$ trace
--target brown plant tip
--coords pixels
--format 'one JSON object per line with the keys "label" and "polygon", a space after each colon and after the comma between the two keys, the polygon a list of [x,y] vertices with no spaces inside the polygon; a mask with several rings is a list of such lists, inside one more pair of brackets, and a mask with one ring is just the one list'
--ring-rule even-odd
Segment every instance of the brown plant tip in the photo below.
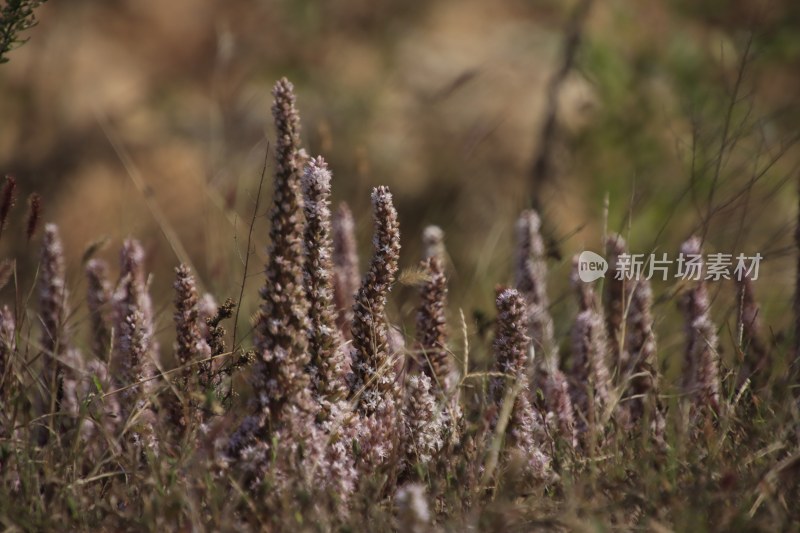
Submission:
{"label": "brown plant tip", "polygon": [[549,311],[549,302],[546,285],[547,271],[544,245],[540,232],[541,222],[538,214],[531,209],[522,212],[516,224],[517,243],[516,248],[515,286],[526,301],[529,324],[528,331],[537,353],[543,355],[535,360],[536,368],[546,366],[551,370],[558,367],[558,355],[554,340],[554,330],[553,321]]}
{"label": "brown plant tip", "polygon": [[97,259],[92,259],[87,262],[85,270],[87,279],[87,304],[89,311],[91,338],[91,348],[93,355],[102,361],[108,361],[111,344],[111,311],[112,292],[108,277],[108,266],[104,261]]}
{"label": "brown plant tip", "polygon": [[397,213],[392,203],[392,196],[387,187],[381,186],[373,189],[372,198],[375,231],[373,241],[375,251],[369,268],[361,284],[355,300],[352,333],[352,355],[355,380],[352,390],[356,391],[365,388],[358,398],[358,410],[368,415],[378,412],[384,404],[393,402],[397,392],[396,373],[388,349],[388,326],[384,315],[389,291],[397,276],[400,245],[400,234]]}
{"label": "brown plant tip", "polygon": [[343,339],[339,333],[333,293],[333,275],[330,199],[330,187],[331,175],[322,157],[308,161],[302,180],[306,223],[304,243],[305,251],[304,277],[309,309],[309,322],[308,337],[310,360],[307,369],[310,375],[312,388],[316,396],[331,401],[346,398],[347,386],[345,381],[346,365]]}
{"label": "brown plant tip", "polygon": [[417,341],[422,370],[431,380],[435,390],[446,395],[451,392],[453,367],[447,346],[448,336],[446,314],[448,287],[441,255],[434,255],[422,260],[422,270],[426,273],[426,278],[420,290],[420,304],[417,314]]}
{"label": "brown plant tip", "polygon": [[299,117],[295,107],[295,98],[292,84],[284,78],[277,82],[273,90],[274,101],[272,111],[276,129],[275,154],[276,163],[273,202],[270,218],[270,244],[266,269],[266,282],[261,291],[262,303],[256,325],[255,343],[258,356],[254,373],[254,383],[259,409],[269,413],[270,423],[277,423],[286,402],[305,403],[301,397],[308,381],[305,371],[309,359],[307,347],[308,315],[308,304],[303,283],[303,219],[298,160],[299,138]]}
{"label": "brown plant tip", "polygon": [[32,193],[28,199],[28,207],[29,205],[26,229],[26,237],[29,242],[33,236],[37,231],[41,217],[41,196],[37,193]]}
{"label": "brown plant tip", "polygon": [[606,326],[615,374],[620,375],[627,365],[627,355],[624,350],[622,335],[626,301],[628,296],[626,292],[626,279],[617,279],[616,274],[620,255],[625,254],[627,249],[625,240],[619,234],[610,234],[606,240],[606,253],[608,264],[608,273],[605,279],[605,285],[603,300]]}
{"label": "brown plant tip", "polygon": [[1,192],[0,193],[0,236],[1,236],[11,209],[15,205],[17,184],[15,178],[11,176],[5,176],[5,183]]}
{"label": "brown plant tip", "polygon": [[332,225],[333,239],[334,293],[335,306],[338,311],[337,322],[339,329],[348,341],[350,338],[352,324],[354,299],[360,285],[359,262],[355,232],[355,225],[352,213],[346,203],[341,202],[334,216]]}
{"label": "brown plant tip", "polygon": [[[691,286],[681,295],[679,306],[684,316],[686,336],[686,345],[684,361],[682,386],[685,393],[694,399],[694,405],[700,411],[708,407],[715,413],[720,413],[719,353],[716,329],[709,314],[710,304],[706,285],[703,280],[691,282]],[[699,238],[692,237],[681,245],[681,252],[684,257],[702,258],[702,251]]]}

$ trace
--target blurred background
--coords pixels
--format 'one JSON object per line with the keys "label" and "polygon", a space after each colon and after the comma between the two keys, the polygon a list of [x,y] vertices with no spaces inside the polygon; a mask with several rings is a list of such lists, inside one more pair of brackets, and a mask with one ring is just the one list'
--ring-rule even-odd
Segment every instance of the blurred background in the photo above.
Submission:
{"label": "blurred background", "polygon": [[[436,1],[186,0],[51,0],[37,9],[39,25],[25,33],[30,42],[10,53],[0,72],[0,173],[15,175],[22,189],[18,205],[32,190],[42,194],[44,220],[58,222],[64,237],[76,307],[83,293],[81,258],[88,246],[104,239],[99,255],[116,264],[120,240],[133,235],[145,244],[162,326],[170,325],[172,269],[185,253],[206,289],[221,299],[238,296],[265,149],[273,134],[270,110],[272,84],[283,75],[295,84],[307,152],[326,156],[334,174],[334,201],[347,200],[357,219],[364,267],[371,251],[370,187],[385,183],[393,191],[402,223],[404,276],[393,297],[395,319],[411,329],[416,301],[412,280],[425,224],[442,226],[450,258],[453,325],[461,308],[475,333],[491,318],[495,285],[512,282],[514,222],[521,209],[535,205],[542,211],[551,259],[551,296],[558,334],[566,338],[574,308],[567,284],[571,256],[585,248],[601,252],[605,232],[620,231],[637,253],[664,252],[675,258],[680,242],[694,232],[704,235],[706,252],[760,253],[765,257],[755,289],[772,336],[779,340],[787,328],[795,268],[793,237],[797,208],[800,71],[800,4],[795,0],[577,0],[440,0]],[[247,312],[255,310],[265,254],[271,173],[268,169],[257,215],[244,301]],[[34,279],[38,238],[28,245],[22,231],[5,231],[2,254],[18,257],[21,287],[27,291]],[[655,286],[663,347],[681,344],[672,282]],[[712,286],[723,341],[731,352],[736,316],[732,284],[716,283]],[[20,206],[10,228],[24,224]],[[0,297],[14,298],[10,285]]]}

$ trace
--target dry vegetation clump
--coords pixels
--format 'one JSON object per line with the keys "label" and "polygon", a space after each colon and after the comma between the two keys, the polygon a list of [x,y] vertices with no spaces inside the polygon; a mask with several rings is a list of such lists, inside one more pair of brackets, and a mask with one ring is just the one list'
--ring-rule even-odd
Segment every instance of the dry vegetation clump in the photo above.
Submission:
{"label": "dry vegetation clump", "polygon": [[[372,189],[373,255],[360,282],[353,215],[344,203],[331,214],[332,173],[323,157],[309,157],[302,148],[293,84],[282,78],[274,88],[274,194],[269,214],[270,242],[252,341],[228,335],[223,324],[238,311],[230,298],[218,307],[212,295],[202,295],[190,266],[175,268],[171,351],[158,344],[155,332],[164,326],[151,297],[144,248],[134,238],[122,242],[119,278],[114,282],[104,261],[86,257],[84,288],[69,277],[57,226],[44,224],[35,303],[29,303],[14,276],[15,296],[0,307],[0,524],[32,530],[292,530],[337,531],[561,530],[593,528],[676,530],[781,530],[797,524],[800,493],[797,386],[771,376],[774,360],[788,365],[795,355],[786,347],[766,344],[751,279],[741,282],[737,319],[742,355],[723,366],[708,284],[701,277],[680,287],[679,308],[685,318],[685,346],[679,381],[662,373],[675,348],[657,345],[653,289],[646,280],[616,280],[608,273],[601,299],[592,284],[580,281],[576,258],[571,278],[578,308],[565,342],[557,335],[548,294],[548,262],[537,211],[524,210],[517,223],[514,288],[498,287],[492,341],[470,346],[469,323],[450,329],[448,274],[443,232],[434,226],[424,230],[415,338],[408,342],[390,320],[389,298],[400,268],[400,222],[391,192],[383,186]],[[0,196],[0,231],[13,210],[15,181],[9,178]],[[628,248],[621,236],[607,239],[612,266]],[[31,203],[27,236],[34,237],[42,213],[39,200]],[[701,239],[692,236],[681,249],[686,257],[701,257]]]}

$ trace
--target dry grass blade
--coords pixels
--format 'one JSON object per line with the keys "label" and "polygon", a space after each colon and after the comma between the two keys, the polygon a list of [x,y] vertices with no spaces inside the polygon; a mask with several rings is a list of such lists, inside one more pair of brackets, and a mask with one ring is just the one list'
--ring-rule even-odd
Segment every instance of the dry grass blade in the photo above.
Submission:
{"label": "dry grass blade", "polygon": [[[493,477],[497,467],[505,436],[517,396],[525,388],[525,380],[518,376],[513,382],[512,386],[506,388],[497,422],[485,463],[483,476],[481,480],[481,489],[482,491],[488,487]],[[509,376],[505,374],[498,374],[508,380]]]}

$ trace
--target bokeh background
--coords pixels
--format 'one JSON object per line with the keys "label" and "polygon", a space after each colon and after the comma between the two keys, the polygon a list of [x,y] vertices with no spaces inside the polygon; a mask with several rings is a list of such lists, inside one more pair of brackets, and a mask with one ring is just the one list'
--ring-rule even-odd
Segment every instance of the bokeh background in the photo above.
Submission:
{"label": "bokeh background", "polygon": [[[307,152],[326,156],[334,173],[334,200],[347,200],[357,217],[364,265],[370,250],[370,188],[383,183],[392,189],[401,218],[404,277],[394,296],[394,320],[413,327],[414,269],[420,254],[419,234],[427,223],[444,228],[450,260],[453,323],[462,308],[474,335],[491,318],[494,285],[512,281],[513,224],[521,208],[540,207],[551,256],[551,296],[558,334],[565,339],[574,308],[567,284],[571,255],[587,248],[600,252],[606,231],[621,231],[636,252],[677,252],[680,242],[693,232],[704,234],[707,251],[761,253],[765,258],[756,288],[771,335],[779,344],[787,329],[795,266],[792,238],[796,219],[800,112],[800,4],[795,0],[577,0],[443,0],[423,2],[349,0],[322,2],[306,0],[51,0],[37,10],[40,23],[0,69],[0,172],[17,176],[24,195],[35,190],[42,194],[45,219],[61,225],[76,303],[82,295],[81,257],[88,246],[104,238],[99,254],[115,263],[121,239],[133,235],[145,244],[162,325],[170,322],[172,269],[178,262],[177,241],[207,289],[219,298],[238,297],[247,242],[266,146],[273,134],[270,112],[272,84],[283,75],[295,83]],[[268,166],[253,238],[253,255],[246,282],[244,309],[253,312],[265,254],[271,172]],[[28,245],[22,231],[5,231],[2,253],[18,257],[20,287],[29,288],[35,275],[37,238]],[[656,285],[662,347],[681,344],[673,283]],[[732,283],[712,286],[724,346],[733,354],[735,307]],[[14,298],[10,285],[0,297]]]}

